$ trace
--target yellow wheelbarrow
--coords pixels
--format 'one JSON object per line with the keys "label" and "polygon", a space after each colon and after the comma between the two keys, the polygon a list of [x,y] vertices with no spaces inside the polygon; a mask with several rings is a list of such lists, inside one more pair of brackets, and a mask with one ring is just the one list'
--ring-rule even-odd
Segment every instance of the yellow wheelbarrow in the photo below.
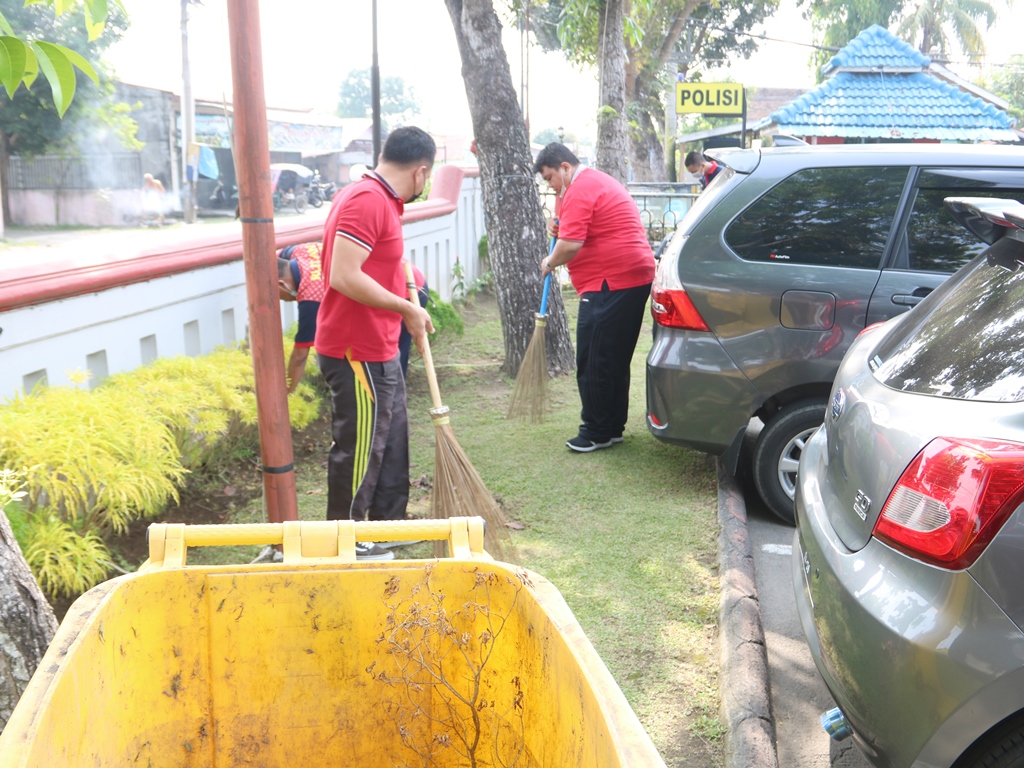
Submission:
{"label": "yellow wheelbarrow", "polygon": [[[557,590],[541,576],[492,559],[483,549],[483,522],[479,517],[444,520],[352,523],[335,521],[233,526],[152,525],[149,534],[150,557],[139,571],[98,585],[74,603],[0,738],[0,766],[7,768],[95,768],[373,766],[664,767],[661,758]],[[230,544],[280,545],[284,562],[235,566],[188,566],[187,547]],[[448,559],[355,562],[355,541],[448,540]]]}

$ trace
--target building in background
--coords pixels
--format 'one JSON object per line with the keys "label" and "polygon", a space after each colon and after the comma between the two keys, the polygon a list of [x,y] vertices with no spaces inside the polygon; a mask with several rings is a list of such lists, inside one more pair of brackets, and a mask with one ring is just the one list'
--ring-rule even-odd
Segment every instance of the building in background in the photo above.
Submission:
{"label": "building in background", "polygon": [[800,138],[812,144],[886,142],[1018,142],[1023,134],[1015,128],[1016,119],[1006,112],[1007,101],[958,77],[879,25],[873,25],[859,34],[823,67],[824,82],[771,113],[767,118],[750,126],[762,136],[783,134]]}

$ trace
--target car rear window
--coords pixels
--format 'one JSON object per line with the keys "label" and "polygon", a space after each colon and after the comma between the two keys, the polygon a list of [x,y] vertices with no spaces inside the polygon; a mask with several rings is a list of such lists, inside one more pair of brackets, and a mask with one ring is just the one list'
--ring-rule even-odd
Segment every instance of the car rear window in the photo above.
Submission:
{"label": "car rear window", "polygon": [[725,235],[727,244],[744,260],[875,269],[879,268],[908,172],[907,167],[839,167],[801,170],[784,180],[743,211],[728,227]]}
{"label": "car rear window", "polygon": [[870,362],[876,378],[892,389],[955,399],[1000,402],[1021,402],[1024,398],[1024,242],[1006,237],[945,283],[921,303],[899,328],[882,342]]}

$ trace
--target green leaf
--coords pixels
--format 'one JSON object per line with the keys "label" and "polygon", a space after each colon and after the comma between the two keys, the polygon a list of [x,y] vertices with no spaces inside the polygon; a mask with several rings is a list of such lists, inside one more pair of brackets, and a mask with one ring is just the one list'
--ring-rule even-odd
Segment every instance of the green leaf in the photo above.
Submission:
{"label": "green leaf", "polygon": [[64,52],[70,62],[92,80],[94,83],[99,84],[99,78],[97,73],[90,63],[82,56],[75,51],[61,46],[57,46]]}
{"label": "green leaf", "polygon": [[1,12],[0,15],[0,30],[6,35],[11,36],[15,35],[12,28],[5,18]]}
{"label": "green leaf", "polygon": [[25,70],[23,81],[27,89],[30,88],[37,78],[39,71],[38,61],[34,51],[30,47],[26,45],[24,51],[26,55]]}
{"label": "green leaf", "polygon": [[13,98],[15,92],[25,76],[26,64],[26,54],[27,46],[21,41],[13,37],[0,37],[0,81],[7,92],[9,98]]}
{"label": "green leaf", "polygon": [[76,86],[76,81],[73,66],[65,53],[67,49],[51,43],[41,42],[35,42],[30,45],[35,52],[41,70],[51,86],[52,96],[59,115],[63,117],[71,103],[73,99]]}
{"label": "green leaf", "polygon": [[93,41],[99,37],[105,26],[105,21],[108,14],[108,9],[107,0],[85,0],[85,18],[89,42]]}
{"label": "green leaf", "polygon": [[72,8],[75,4],[75,0],[55,0],[54,4],[55,10],[55,16],[59,17],[60,16]]}

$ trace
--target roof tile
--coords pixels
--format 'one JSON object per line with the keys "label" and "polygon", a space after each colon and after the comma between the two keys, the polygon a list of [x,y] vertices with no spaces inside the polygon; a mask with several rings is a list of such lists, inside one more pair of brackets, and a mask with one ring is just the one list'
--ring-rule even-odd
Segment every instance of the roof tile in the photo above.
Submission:
{"label": "roof tile", "polygon": [[875,24],[862,31],[833,57],[822,69],[823,74],[847,68],[908,68],[923,69],[929,65],[930,59],[906,42],[896,37],[882,26]]}

